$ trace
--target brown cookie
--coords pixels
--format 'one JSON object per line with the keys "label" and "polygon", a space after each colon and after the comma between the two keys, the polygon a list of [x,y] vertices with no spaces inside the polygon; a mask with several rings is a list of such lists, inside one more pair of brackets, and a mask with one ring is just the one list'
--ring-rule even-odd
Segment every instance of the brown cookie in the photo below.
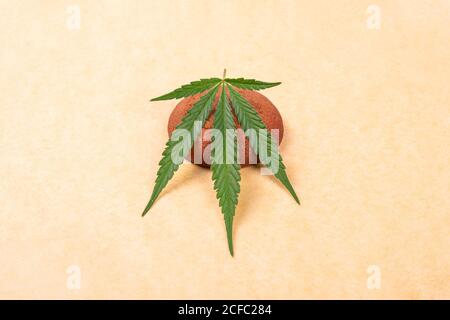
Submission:
{"label": "brown cookie", "polygon": [[[260,116],[262,120],[269,130],[278,129],[279,144],[282,141],[284,128],[282,119],[280,113],[270,100],[263,95],[256,91],[237,89],[238,92],[253,106]],[[211,137],[207,129],[213,128],[214,114],[220,93],[220,89],[214,103],[212,112],[202,129],[202,133],[196,141],[190,153],[185,159],[204,167],[209,167],[210,161],[210,148],[207,147],[211,142]],[[170,136],[185,115],[200,98],[203,94],[199,94],[185,98],[179,102],[170,115],[168,123],[168,132]],[[244,134],[241,129],[238,132],[238,143],[240,156],[245,155],[245,159],[241,159],[241,166],[245,166],[256,163],[256,159],[259,163],[259,161],[253,152],[249,147],[249,143],[247,138],[244,139]],[[236,126],[239,129],[240,127],[235,115],[234,118]],[[194,159],[194,150],[201,150],[201,155],[196,151]],[[276,131],[271,134],[277,135]]]}

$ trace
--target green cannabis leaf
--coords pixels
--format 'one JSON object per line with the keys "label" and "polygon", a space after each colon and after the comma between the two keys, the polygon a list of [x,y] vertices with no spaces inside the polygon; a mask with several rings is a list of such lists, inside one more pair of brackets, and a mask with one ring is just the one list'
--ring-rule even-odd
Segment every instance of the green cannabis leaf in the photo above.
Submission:
{"label": "green cannabis leaf", "polygon": [[244,89],[255,90],[260,90],[276,86],[281,84],[281,82],[276,82],[272,83],[259,81],[254,79],[250,79],[239,78],[235,79],[225,79],[225,82],[234,86],[238,88]]}
{"label": "green cannabis leaf", "polygon": [[[195,121],[201,121],[202,127],[211,112],[213,103],[218,90],[218,86],[205,95],[201,97],[199,101],[190,109],[176,128],[179,129],[184,129],[188,130],[190,134],[190,138],[188,147],[183,149],[180,158],[183,159],[189,151],[194,141],[200,132],[194,132]],[[174,148],[180,143],[169,138],[166,147],[162,154],[163,157],[159,163],[160,167],[158,170],[154,188],[150,199],[142,215],[144,216],[149,210],[158,196],[179,167],[180,163],[174,163],[171,156]]]}
{"label": "green cannabis leaf", "polygon": [[188,84],[182,86],[169,93],[156,98],[151,99],[151,101],[169,100],[173,99],[177,99],[194,95],[205,91],[215,86],[221,82],[221,79],[217,78],[210,78],[208,79],[202,79],[198,81],[194,81]]}
{"label": "green cannabis leaf", "polygon": [[[278,144],[272,142],[272,137],[259,115],[247,100],[229,85],[227,86],[229,90],[232,104],[239,122],[248,138],[253,151],[258,155],[262,163],[267,166],[287,189],[291,194],[297,203],[300,203],[298,198],[287,176],[281,155],[278,150]],[[258,131],[259,135],[251,134],[250,129],[259,129]],[[257,142],[260,142],[258,147]],[[270,151],[270,159],[269,156],[269,149]]]}
{"label": "green cannabis leaf", "polygon": [[[214,186],[225,221],[229,250],[231,255],[233,255],[232,228],[233,219],[238,200],[238,195],[240,191],[239,180],[240,182],[240,164],[238,164],[236,128],[230,106],[227,100],[225,86],[222,86],[222,92],[215,113],[214,124],[214,128],[220,130],[220,138],[221,146],[212,149],[211,158],[211,162],[212,178],[214,182]],[[217,137],[214,137],[213,142],[216,142]]]}
{"label": "green cannabis leaf", "polygon": [[[215,191],[225,222],[229,251],[233,257],[232,227],[240,189],[240,168],[237,145],[236,128],[233,116],[233,110],[250,143],[250,146],[258,156],[262,164],[269,168],[275,176],[287,189],[299,204],[299,200],[286,174],[286,169],[278,150],[278,145],[254,108],[235,88],[250,90],[261,90],[279,85],[281,82],[265,82],[253,79],[235,78],[236,79],[225,78],[225,71],[222,79],[216,78],[202,79],[182,86],[169,93],[153,99],[150,101],[177,99],[194,95],[200,93],[204,93],[183,118],[176,129],[185,129],[188,133],[188,142],[184,141],[183,148],[179,149],[180,143],[176,138],[174,132],[167,142],[160,161],[154,188],[149,201],[142,215],[144,216],[150,209],[181,163],[188,153],[213,109],[217,94],[221,90],[214,116],[214,129],[218,130],[218,135],[213,135],[211,154],[211,168]],[[195,123],[201,123],[198,128]],[[172,159],[176,155],[176,160]]]}

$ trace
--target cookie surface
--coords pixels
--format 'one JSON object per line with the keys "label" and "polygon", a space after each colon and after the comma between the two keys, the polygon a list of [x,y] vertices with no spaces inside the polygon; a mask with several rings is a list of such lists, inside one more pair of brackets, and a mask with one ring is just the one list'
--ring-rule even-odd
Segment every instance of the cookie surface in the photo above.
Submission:
{"label": "cookie surface", "polygon": [[[283,122],[280,113],[271,101],[263,95],[258,92],[249,90],[236,89],[256,110],[264,123],[269,130],[278,129],[271,133],[276,136],[278,132],[279,144],[282,140],[284,131]],[[209,167],[210,161],[210,148],[207,147],[211,142],[211,136],[207,130],[213,128],[214,115],[220,93],[220,89],[215,100],[211,114],[205,123],[201,133],[195,142],[190,154],[185,158],[193,163],[200,165],[204,167]],[[201,97],[203,93],[182,99],[176,106],[169,117],[168,126],[168,133],[170,138],[172,133],[185,115]],[[237,133],[238,137],[239,154],[246,157],[241,159],[241,166],[246,166],[260,161],[249,147],[248,139],[244,135],[243,131],[239,129]],[[234,116],[236,127],[241,128],[235,116]]]}

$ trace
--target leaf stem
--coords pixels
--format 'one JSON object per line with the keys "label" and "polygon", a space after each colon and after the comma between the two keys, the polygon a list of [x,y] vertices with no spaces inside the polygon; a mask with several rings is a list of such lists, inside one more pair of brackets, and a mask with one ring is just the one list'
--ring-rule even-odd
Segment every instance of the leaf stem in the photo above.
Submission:
{"label": "leaf stem", "polygon": [[223,81],[226,77],[226,67],[223,72],[223,79],[222,79]]}

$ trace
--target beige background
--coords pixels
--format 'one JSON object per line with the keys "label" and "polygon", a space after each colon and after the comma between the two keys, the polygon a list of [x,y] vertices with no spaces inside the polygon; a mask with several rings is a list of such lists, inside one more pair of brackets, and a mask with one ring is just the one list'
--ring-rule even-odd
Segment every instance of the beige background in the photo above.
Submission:
{"label": "beige background", "polygon": [[[449,210],[450,76],[450,0],[374,1],[382,10],[381,30],[372,30],[367,27],[369,1],[18,1],[0,2],[0,151],[0,298],[409,298],[450,298]],[[297,206],[288,193],[271,177],[261,176],[254,167],[243,170],[240,200],[235,221],[235,258],[230,257],[227,249],[223,221],[213,192],[210,172],[189,164],[183,165],[145,219],[139,217],[151,193],[160,155],[167,137],[166,123],[175,101],[150,103],[149,99],[199,77],[220,76],[225,66],[229,75],[284,82],[281,86],[264,91],[284,115],[286,134],[281,149],[293,184],[301,197],[303,206]],[[81,269],[81,289],[72,291],[67,286],[67,269],[73,264]],[[367,286],[368,267],[375,264],[381,271],[381,289],[370,290]],[[72,4],[80,6],[82,28],[71,31],[67,7]]]}

